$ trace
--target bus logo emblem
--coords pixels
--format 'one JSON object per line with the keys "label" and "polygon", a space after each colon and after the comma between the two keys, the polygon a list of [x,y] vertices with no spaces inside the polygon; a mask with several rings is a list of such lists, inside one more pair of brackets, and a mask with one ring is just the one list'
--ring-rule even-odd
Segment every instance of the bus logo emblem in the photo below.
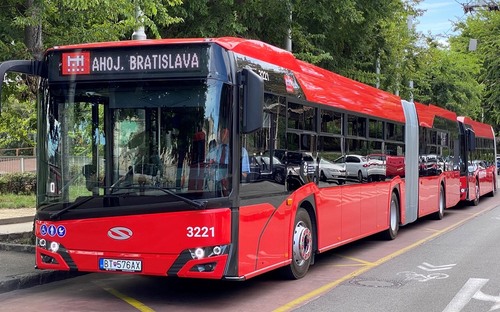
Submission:
{"label": "bus logo emblem", "polygon": [[107,234],[110,238],[117,240],[125,240],[130,238],[133,234],[132,230],[129,229],[125,227],[114,227],[109,230]]}
{"label": "bus logo emblem", "polygon": [[71,53],[62,53],[62,75],[73,75],[86,74],[90,74],[90,52],[75,52]]}
{"label": "bus logo emblem", "polygon": [[285,74],[284,77],[285,85],[286,87],[286,91],[289,93],[294,93],[295,89],[294,82],[293,78],[290,76]]}

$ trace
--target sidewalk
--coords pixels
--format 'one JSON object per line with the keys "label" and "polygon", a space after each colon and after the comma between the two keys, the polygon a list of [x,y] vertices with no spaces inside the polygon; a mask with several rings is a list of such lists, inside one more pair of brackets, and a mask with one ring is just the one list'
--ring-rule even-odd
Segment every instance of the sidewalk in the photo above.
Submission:
{"label": "sidewalk", "polygon": [[6,292],[14,290],[36,286],[70,277],[75,275],[74,273],[35,269],[35,248],[31,245],[8,243],[14,238],[28,238],[33,230],[33,223],[35,212],[35,208],[21,208],[19,209],[0,209],[0,294]]}

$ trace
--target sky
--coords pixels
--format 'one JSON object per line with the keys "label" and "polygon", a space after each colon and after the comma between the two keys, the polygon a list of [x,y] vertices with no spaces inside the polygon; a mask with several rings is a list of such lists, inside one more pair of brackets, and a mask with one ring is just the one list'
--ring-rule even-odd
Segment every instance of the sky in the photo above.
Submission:
{"label": "sky", "polygon": [[424,0],[419,4],[418,8],[426,10],[422,16],[418,17],[414,23],[416,30],[426,35],[430,32],[432,36],[439,37],[443,37],[442,36],[447,37],[454,34],[453,29],[453,22],[465,20],[467,16],[464,12],[461,4],[465,4],[471,2],[470,0]]}

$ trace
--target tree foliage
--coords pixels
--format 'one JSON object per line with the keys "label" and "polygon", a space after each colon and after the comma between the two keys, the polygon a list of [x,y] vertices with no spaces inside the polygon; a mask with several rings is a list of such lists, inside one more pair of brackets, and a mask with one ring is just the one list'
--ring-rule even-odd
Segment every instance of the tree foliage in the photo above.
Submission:
{"label": "tree foliage", "polygon": [[[346,76],[397,94],[406,99],[415,98],[418,102],[435,104],[478,119],[486,112],[486,121],[500,124],[500,111],[497,107],[500,99],[500,89],[498,85],[500,60],[497,56],[500,45],[500,14],[496,12],[484,12],[472,16],[457,26],[462,34],[450,39],[450,47],[442,46],[434,39],[418,33],[407,24],[409,17],[424,14],[415,7],[421,0],[216,0],[4,0],[0,7],[0,60],[38,58],[46,47],[76,43],[127,40],[142,20],[149,38],[207,37],[234,36],[257,39],[285,48],[285,40],[291,31],[293,52],[298,58]],[[3,89],[2,97],[4,108],[3,117],[11,116],[13,123],[21,125],[15,118],[23,118],[24,125],[35,132],[34,92],[37,82],[12,74]],[[30,135],[10,134],[8,128],[0,125],[0,145],[29,144]],[[473,54],[466,49],[470,38],[479,39],[479,48]],[[142,17],[137,19],[137,7],[142,9]],[[380,74],[376,73],[376,63],[380,63]]]}
{"label": "tree foliage", "polygon": [[[500,13],[497,11],[480,11],[469,17],[466,22],[462,23],[457,26],[462,30],[460,36],[458,36],[451,41],[452,50],[465,55],[470,55],[470,58],[474,58],[479,66],[479,70],[475,74],[475,79],[482,85],[483,89],[480,100],[481,100],[482,112],[484,115],[484,121],[494,125],[497,132],[500,131],[500,60],[499,56],[500,50]],[[477,50],[473,51],[468,51],[469,43],[471,39],[477,40]]]}

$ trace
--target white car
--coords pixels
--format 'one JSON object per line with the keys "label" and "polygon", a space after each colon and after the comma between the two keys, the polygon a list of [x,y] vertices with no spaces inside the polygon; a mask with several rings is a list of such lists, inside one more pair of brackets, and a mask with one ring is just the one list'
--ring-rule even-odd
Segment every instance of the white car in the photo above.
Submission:
{"label": "white car", "polygon": [[344,164],[333,163],[329,161],[324,159],[320,159],[319,166],[320,176],[320,180],[326,182],[326,181],[335,180],[339,184],[343,184],[347,176],[346,169]]}
{"label": "white car", "polygon": [[348,155],[337,158],[334,163],[339,164],[345,164],[346,171],[347,177],[356,178],[360,183],[364,180],[372,181],[373,180],[385,180],[386,170],[384,161],[376,159],[368,159],[367,157],[359,155]]}

